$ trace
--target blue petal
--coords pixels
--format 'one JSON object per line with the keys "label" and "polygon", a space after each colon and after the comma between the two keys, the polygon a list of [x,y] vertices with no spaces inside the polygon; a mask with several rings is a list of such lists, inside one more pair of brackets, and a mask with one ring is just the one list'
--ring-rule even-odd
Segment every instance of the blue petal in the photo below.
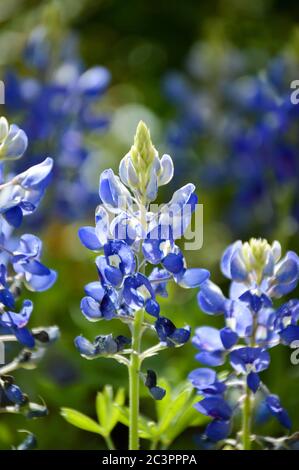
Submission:
{"label": "blue petal", "polygon": [[7,289],[0,289],[0,302],[9,308],[14,308],[15,306],[15,300],[13,294]]}
{"label": "blue petal", "polygon": [[230,432],[231,427],[229,421],[219,420],[213,420],[212,422],[208,424],[205,433],[206,435],[211,441],[216,442],[227,438]]}
{"label": "blue petal", "polygon": [[252,314],[247,306],[244,302],[238,301],[228,301],[225,303],[226,321],[227,325],[234,331],[238,334],[239,337],[246,337],[251,335],[253,327],[253,319]]}
{"label": "blue petal", "polygon": [[158,180],[155,168],[153,165],[150,171],[150,176],[149,181],[146,188],[146,197],[149,201],[153,201],[157,198],[158,188]]}
{"label": "blue petal", "polygon": [[41,240],[37,237],[31,234],[23,234],[19,240],[19,244],[17,248],[14,252],[14,259],[20,259],[24,258],[25,259],[29,258],[36,257],[38,258],[41,254],[42,248],[42,244]]}
{"label": "blue petal", "polygon": [[4,145],[5,151],[5,157],[13,159],[17,159],[21,157],[25,152],[27,148],[28,144],[28,139],[24,131],[20,129],[15,125],[11,125],[10,128],[10,132]]}
{"label": "blue petal", "polygon": [[210,314],[218,314],[223,313],[224,309],[224,303],[226,299],[225,298],[221,290],[217,285],[212,282],[208,280],[201,285],[201,289],[197,297],[199,305],[204,312]]}
{"label": "blue petal", "polygon": [[101,309],[103,316],[106,320],[109,320],[116,316],[116,308],[114,302],[112,301],[110,293],[106,293],[101,303]]}
{"label": "blue petal", "polygon": [[97,321],[101,319],[103,315],[102,314],[99,303],[91,297],[84,297],[81,301],[80,307],[82,312],[89,321]]}
{"label": "blue petal", "polygon": [[97,209],[95,215],[95,224],[96,222],[95,230],[95,234],[99,242],[102,247],[108,241],[109,229],[109,220],[107,212],[104,207],[100,205]]}
{"label": "blue petal", "polygon": [[33,348],[35,345],[35,341],[33,336],[29,330],[25,327],[23,328],[13,328],[13,331],[16,337],[20,343],[29,348]]}
{"label": "blue petal", "polygon": [[47,186],[49,180],[48,178],[52,170],[53,165],[53,161],[51,158],[47,158],[41,163],[33,166],[21,174],[17,175],[15,178],[21,185],[23,188],[28,189],[37,188],[42,189]]}
{"label": "blue petal", "polygon": [[31,275],[31,273],[28,279],[26,277],[26,283],[27,285],[31,290],[41,292],[47,290],[53,286],[56,281],[57,277],[57,273],[53,270],[50,270],[50,271],[49,275]]}
{"label": "blue petal", "polygon": [[219,330],[212,327],[204,326],[196,329],[195,334],[192,340],[192,344],[196,347],[210,352],[219,351],[224,351],[224,348],[221,339]]}
{"label": "blue petal", "polygon": [[270,363],[270,357],[268,352],[258,347],[242,347],[232,351],[230,354],[230,363],[235,369],[238,373],[246,373],[247,371],[246,364],[254,364],[256,372],[260,372],[263,370],[267,369]]}
{"label": "blue petal", "polygon": [[99,190],[99,194],[101,199],[103,203],[109,206],[114,209],[118,209],[125,205],[132,205],[132,200],[130,194],[126,188],[121,182],[118,177],[117,178],[111,168],[103,171],[100,177]]}
{"label": "blue petal", "polygon": [[112,267],[107,265],[104,270],[105,277],[108,282],[113,286],[115,287],[119,286],[122,282],[123,278],[123,274],[122,273],[118,268]]}
{"label": "blue petal", "polygon": [[[104,250],[106,258],[111,254],[118,254],[120,258],[121,262],[120,264],[120,268],[125,275],[133,274],[136,269],[136,262],[134,254],[131,249],[125,241],[121,240],[116,240],[118,241],[113,241],[105,245]],[[110,251],[107,251],[108,246]]]}
{"label": "blue petal", "polygon": [[230,264],[230,268],[231,276],[233,280],[238,282],[242,282],[246,281],[248,277],[248,273],[245,265],[243,261],[240,256],[239,252],[237,251],[235,252],[234,252],[231,258]]}
{"label": "blue petal", "polygon": [[145,303],[145,308],[146,312],[155,317],[158,317],[160,312],[160,307],[157,301],[152,299],[147,299]]}
{"label": "blue petal", "polygon": [[231,280],[231,259],[234,252],[242,245],[241,241],[238,241],[234,243],[228,246],[228,247],[224,252],[221,261],[221,270],[225,277],[226,277]]}
{"label": "blue petal", "polygon": [[181,252],[177,253],[169,253],[164,259],[162,264],[166,270],[174,274],[179,274],[184,268],[184,260],[183,256]]}
{"label": "blue petal", "polygon": [[89,296],[96,300],[96,301],[100,303],[102,300],[105,294],[105,291],[100,282],[92,282],[88,284],[87,284],[84,289],[87,296]]}
{"label": "blue petal", "polygon": [[82,355],[85,357],[90,358],[94,357],[96,354],[96,350],[95,345],[90,342],[85,338],[83,336],[79,336],[75,338],[74,342],[76,347],[80,353]]}
{"label": "blue petal", "polygon": [[271,299],[264,294],[260,295],[255,294],[250,291],[246,291],[239,297],[241,301],[246,302],[255,313],[259,312],[259,311],[262,307],[266,307],[268,308],[272,307],[272,303]]}
{"label": "blue petal", "polygon": [[193,184],[189,183],[184,186],[178,190],[174,193],[170,202],[166,206],[168,210],[172,212],[172,214],[175,214],[183,209],[189,200],[191,195],[195,190],[195,186]]}
{"label": "blue petal", "polygon": [[186,327],[182,328],[176,328],[174,332],[171,336],[170,339],[174,344],[175,345],[179,345],[184,344],[189,341],[191,332],[190,327]]}
{"label": "blue petal", "polygon": [[142,251],[144,256],[146,260],[152,264],[159,264],[162,260],[164,258],[164,254],[163,252],[160,248],[161,242],[161,240],[157,239],[158,240],[150,239],[145,239],[142,245]]}
{"label": "blue petal", "polygon": [[22,308],[21,311],[18,313],[13,312],[9,311],[10,312],[4,312],[0,317],[0,321],[4,326],[11,327],[23,328],[28,323],[33,310],[33,305],[32,301],[28,300],[24,300]]}
{"label": "blue petal", "polygon": [[23,214],[22,209],[18,206],[16,206],[10,209],[9,209],[3,214],[7,222],[14,227],[17,228],[21,225],[23,218]]}
{"label": "blue petal", "polygon": [[195,357],[195,359],[204,365],[211,366],[213,367],[223,365],[225,361],[225,359],[224,355],[222,351],[218,351],[210,352],[206,351],[202,351],[198,353],[197,353]]}
{"label": "blue petal", "polygon": [[295,280],[287,284],[280,284],[272,286],[268,292],[268,295],[274,298],[280,298],[286,295],[291,292],[296,288],[298,281],[296,278]]}
{"label": "blue petal", "polygon": [[149,390],[151,394],[155,400],[162,400],[166,394],[166,390],[160,387],[156,386],[153,387],[149,389]]}
{"label": "blue petal", "polygon": [[289,325],[279,333],[280,336],[285,343],[290,345],[293,341],[295,341],[299,340],[299,326],[295,325]]}
{"label": "blue petal", "polygon": [[247,384],[251,391],[252,390],[255,394],[258,389],[260,382],[260,378],[258,374],[254,372],[250,372],[247,376]]}
{"label": "blue petal", "polygon": [[[191,269],[186,269],[182,277],[180,277],[178,283],[181,287],[188,288],[194,288],[198,287],[209,278],[210,274],[206,269],[194,268],[189,268]],[[164,266],[166,265],[163,262]]]}
{"label": "blue petal", "polygon": [[86,247],[91,250],[97,251],[102,249],[102,246],[96,234],[95,229],[94,227],[86,226],[79,229],[78,233],[81,243]]}
{"label": "blue petal", "polygon": [[221,340],[225,349],[230,349],[235,345],[238,340],[238,335],[228,327],[225,327],[220,330],[220,332]]}
{"label": "blue petal", "polygon": [[193,386],[199,388],[197,389],[203,390],[214,383],[216,380],[216,373],[213,369],[207,368],[200,368],[193,370],[188,376],[188,378],[191,382]]}
{"label": "blue petal", "polygon": [[32,274],[38,275],[41,276],[46,276],[50,274],[50,269],[48,268],[40,262],[36,260],[31,260],[33,261],[29,261],[25,264],[24,265],[24,270]]}
{"label": "blue petal", "polygon": [[292,282],[296,279],[298,279],[299,273],[299,264],[298,257],[295,253],[291,252],[288,252],[283,260],[279,263],[279,267],[277,271],[275,273],[275,277],[278,282],[284,284]]}
{"label": "blue petal", "polygon": [[271,414],[276,417],[281,424],[288,429],[291,429],[292,424],[287,412],[281,405],[280,400],[278,396],[273,394],[269,394],[266,398],[265,402]]}
{"label": "blue petal", "polygon": [[221,397],[207,397],[202,400],[194,405],[197,410],[201,413],[205,415],[210,416],[216,419],[225,420],[229,420],[232,414],[232,409],[225,400]]}
{"label": "blue petal", "polygon": [[81,92],[88,96],[92,97],[102,93],[106,89],[109,84],[111,78],[110,73],[105,67],[96,66],[89,69],[81,75],[78,82],[78,86]]}
{"label": "blue petal", "polygon": [[155,323],[155,327],[159,338],[161,342],[165,342],[169,347],[183,344],[189,340],[190,336],[190,327],[180,328],[176,328],[174,324],[167,318],[163,317],[159,317]]}
{"label": "blue petal", "polygon": [[18,386],[14,384],[11,384],[4,387],[4,392],[6,396],[12,403],[19,404],[19,405],[23,403],[24,403],[25,398],[21,390]]}

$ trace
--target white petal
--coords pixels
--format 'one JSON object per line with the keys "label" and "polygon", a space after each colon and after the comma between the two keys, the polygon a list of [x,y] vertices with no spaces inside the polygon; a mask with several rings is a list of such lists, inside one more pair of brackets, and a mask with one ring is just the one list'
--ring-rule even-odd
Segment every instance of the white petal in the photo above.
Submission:
{"label": "white petal", "polygon": [[150,179],[146,189],[146,195],[148,200],[153,201],[156,199],[158,190],[158,180],[156,172],[154,167],[152,167],[150,177]]}
{"label": "white petal", "polygon": [[281,257],[281,246],[279,242],[275,240],[272,245],[272,252],[275,262],[279,261],[279,260]]}
{"label": "white petal", "polygon": [[159,186],[161,186],[169,183],[173,177],[174,171],[174,167],[172,159],[169,155],[165,154],[164,156],[163,154],[161,161],[160,160],[161,166],[161,172],[159,176],[158,182]]}
{"label": "white petal", "polygon": [[9,126],[7,121],[5,117],[1,117],[0,120],[0,142],[4,142],[2,141],[7,137],[9,129]]}

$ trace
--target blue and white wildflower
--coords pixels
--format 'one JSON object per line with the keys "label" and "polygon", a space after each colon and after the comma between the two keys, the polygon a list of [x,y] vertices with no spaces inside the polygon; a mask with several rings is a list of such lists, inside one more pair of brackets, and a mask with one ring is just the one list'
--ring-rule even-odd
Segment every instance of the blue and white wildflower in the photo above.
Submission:
{"label": "blue and white wildflower", "polygon": [[[168,318],[162,315],[158,297],[167,297],[167,286],[171,281],[184,288],[197,288],[209,279],[209,271],[199,268],[188,268],[183,253],[176,243],[177,239],[181,238],[189,225],[197,202],[194,185],[188,184],[176,191],[170,201],[153,209],[152,203],[156,199],[159,186],[166,184],[172,179],[174,170],[170,155],[165,155],[160,159],[157,151],[151,141],[149,132],[144,123],[140,122],[137,128],[133,146],[126,156],[120,161],[118,177],[111,168],[106,170],[100,176],[99,189],[100,203],[95,212],[95,226],[80,227],[79,237],[82,244],[97,255],[95,261],[99,279],[85,286],[85,295],[81,302],[82,313],[91,322],[102,320],[119,319],[130,327],[130,337],[96,336],[93,342],[79,335],[75,340],[75,346],[83,357],[92,359],[104,356],[113,358],[128,367],[130,383],[130,449],[138,449],[139,380],[142,378],[152,397],[157,400],[163,399],[166,391],[157,384],[157,374],[151,369],[145,374],[141,372],[142,362],[167,347],[180,347],[190,339],[190,327],[186,325],[178,327]],[[158,342],[149,349],[142,350],[142,336],[145,331],[155,332]]]}
{"label": "blue and white wildflower", "polygon": [[[15,341],[19,343],[22,349],[18,356],[10,362],[0,366],[0,409],[3,413],[7,410],[18,413],[22,412],[28,418],[37,417],[37,409],[39,414],[47,412],[45,406],[30,403],[29,399],[14,382],[13,378],[8,374],[21,367],[33,366],[37,360],[42,357],[45,347],[57,339],[59,332],[57,327],[50,327],[30,328],[29,323],[34,307],[33,302],[27,298],[20,303],[19,299],[25,287],[31,291],[43,291],[51,287],[56,280],[56,272],[45,266],[41,261],[42,243],[39,238],[31,234],[20,235],[15,231],[21,224],[24,218],[36,210],[50,181],[53,162],[51,158],[47,158],[41,163],[31,167],[17,175],[10,174],[7,180],[2,177],[0,184],[0,340],[4,343]],[[12,159],[21,158],[27,147],[27,136],[23,130],[14,125],[10,125],[3,116],[0,120],[0,151],[1,159],[8,164]]]}
{"label": "blue and white wildflower", "polygon": [[[213,421],[207,427],[206,436],[213,441],[223,440],[228,437],[232,429],[232,417],[242,407],[246,424],[252,412],[252,397],[263,400],[268,410],[287,429],[291,429],[291,422],[286,411],[282,407],[278,397],[270,393],[259,375],[270,366],[270,358],[269,349],[280,344],[290,345],[293,341],[299,339],[299,303],[297,299],[287,301],[279,306],[275,305],[276,300],[293,291],[299,282],[299,257],[291,251],[281,258],[281,245],[276,241],[271,245],[264,239],[252,239],[248,242],[237,241],[226,249],[221,260],[221,271],[231,281],[229,298],[225,296],[219,287],[209,280],[202,283],[198,298],[200,309],[210,315],[223,315],[225,324],[222,329],[206,326],[197,328],[191,342],[198,350],[196,358],[204,367],[191,372],[188,378],[204,399],[195,406],[199,411],[212,417]],[[228,362],[231,367],[231,373],[222,378],[211,368]],[[242,431],[242,446],[247,449],[253,437],[249,428]],[[237,438],[236,445],[241,447],[241,442]],[[222,412],[227,409],[227,414]]]}

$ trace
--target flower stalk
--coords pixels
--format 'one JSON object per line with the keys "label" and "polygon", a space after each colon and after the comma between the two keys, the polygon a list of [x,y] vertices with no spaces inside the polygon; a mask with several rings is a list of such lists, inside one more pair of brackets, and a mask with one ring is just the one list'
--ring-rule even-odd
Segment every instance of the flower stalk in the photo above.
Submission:
{"label": "flower stalk", "polygon": [[249,388],[246,384],[246,392],[243,404],[242,415],[242,450],[251,450],[251,393]]}
{"label": "flower stalk", "polygon": [[139,448],[138,423],[140,394],[140,369],[141,363],[140,352],[142,333],[142,325],[144,314],[143,310],[139,310],[136,314],[132,332],[132,352],[130,356],[129,375],[129,405],[130,409],[129,422],[129,450],[138,450]]}

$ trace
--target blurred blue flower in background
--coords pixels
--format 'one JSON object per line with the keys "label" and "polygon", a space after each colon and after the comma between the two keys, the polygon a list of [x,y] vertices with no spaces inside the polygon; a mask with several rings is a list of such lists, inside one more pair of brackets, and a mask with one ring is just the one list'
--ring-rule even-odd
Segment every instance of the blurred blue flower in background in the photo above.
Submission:
{"label": "blurred blue flower in background", "polygon": [[[48,221],[53,211],[55,215],[66,221],[79,218],[85,214],[87,209],[95,200],[95,196],[83,170],[91,154],[91,149],[86,139],[95,132],[100,133],[107,131],[109,118],[97,110],[98,104],[105,92],[110,81],[110,74],[106,68],[98,66],[85,70],[80,58],[75,38],[71,35],[60,40],[58,48],[54,50],[50,32],[42,25],[32,31],[24,50],[25,71],[19,72],[16,67],[9,70],[5,78],[6,90],[6,107],[9,114],[17,117],[30,141],[30,163],[40,163],[46,153],[55,157],[54,179],[51,194],[51,202],[44,216]],[[19,150],[12,147],[14,141],[8,136],[12,153]],[[9,132],[14,133],[20,141],[17,128]],[[16,163],[16,169],[23,169],[22,164]]]}
{"label": "blurred blue flower in background", "polygon": [[[299,175],[299,155],[298,150],[299,108],[290,101],[291,94],[290,83],[296,77],[297,63],[295,55],[286,50],[269,61],[265,52],[250,50],[241,52],[226,45],[218,45],[216,49],[210,43],[200,43],[191,53],[188,62],[188,76],[173,72],[164,79],[163,87],[166,96],[175,107],[176,115],[168,127],[167,140],[178,160],[178,166],[181,160],[180,174],[194,173],[194,167],[198,168],[198,177],[205,189],[213,191],[213,197],[220,193],[223,220],[228,220],[235,235],[247,233],[256,227],[267,233],[280,224],[289,213],[298,223],[299,213],[297,182]],[[228,197],[222,198],[225,190]]]}

